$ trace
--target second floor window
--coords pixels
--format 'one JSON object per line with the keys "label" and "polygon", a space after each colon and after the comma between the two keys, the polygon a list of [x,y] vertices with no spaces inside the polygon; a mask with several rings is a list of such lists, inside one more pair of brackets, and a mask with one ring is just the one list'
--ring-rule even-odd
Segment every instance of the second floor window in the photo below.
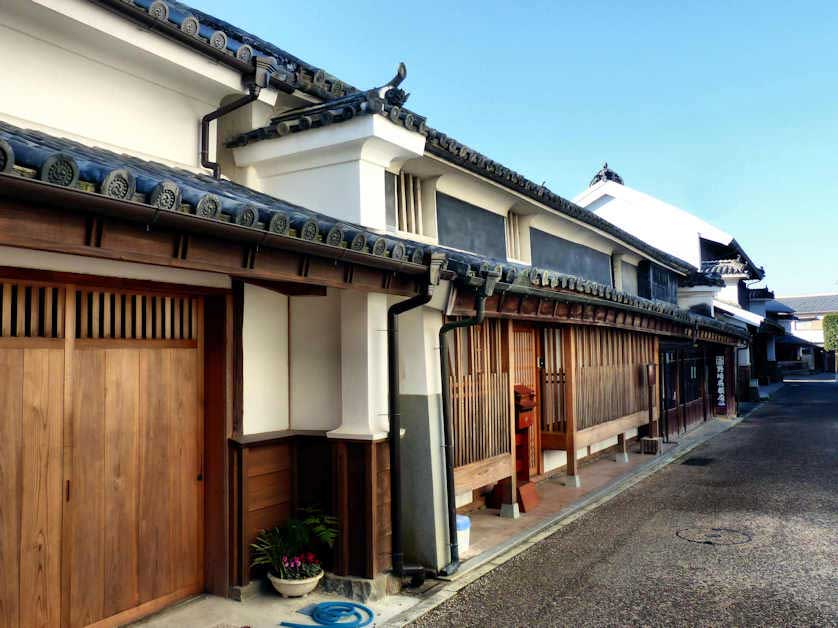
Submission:
{"label": "second floor window", "polygon": [[387,226],[402,232],[424,235],[425,231],[423,217],[421,179],[411,174],[403,172],[399,174],[387,172],[385,176],[385,190],[387,221]]}
{"label": "second floor window", "polygon": [[511,211],[507,213],[506,224],[506,233],[507,259],[521,260],[521,237],[520,220],[519,215]]}

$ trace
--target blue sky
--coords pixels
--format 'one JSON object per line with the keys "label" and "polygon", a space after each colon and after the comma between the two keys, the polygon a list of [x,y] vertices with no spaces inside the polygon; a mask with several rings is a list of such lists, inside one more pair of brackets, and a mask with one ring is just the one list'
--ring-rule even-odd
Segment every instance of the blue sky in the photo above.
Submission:
{"label": "blue sky", "polygon": [[838,290],[838,3],[772,2],[462,2],[380,3],[363,0],[305,5],[265,0],[191,0],[194,6],[252,32],[362,89],[389,81],[399,60],[408,64],[409,107],[427,116],[431,125],[569,198],[582,191],[604,159],[632,186],[695,213],[733,234],[757,263],[766,266],[768,285],[782,295]]}

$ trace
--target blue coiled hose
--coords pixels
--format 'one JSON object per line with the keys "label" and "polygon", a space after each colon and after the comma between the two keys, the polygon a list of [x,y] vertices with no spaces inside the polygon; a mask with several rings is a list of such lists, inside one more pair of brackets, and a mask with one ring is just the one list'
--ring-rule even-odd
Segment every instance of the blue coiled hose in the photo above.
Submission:
{"label": "blue coiled hose", "polygon": [[[329,626],[338,626],[344,628],[362,628],[371,624],[374,618],[374,612],[364,605],[352,602],[324,602],[316,604],[310,616],[318,625]],[[284,621],[279,625],[291,628],[311,628],[311,624],[300,624]]]}

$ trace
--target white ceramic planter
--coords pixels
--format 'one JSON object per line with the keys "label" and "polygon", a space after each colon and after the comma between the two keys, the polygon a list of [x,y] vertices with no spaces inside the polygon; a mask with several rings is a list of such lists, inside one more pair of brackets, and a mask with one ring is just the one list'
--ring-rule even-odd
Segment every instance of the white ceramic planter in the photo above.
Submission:
{"label": "white ceramic planter", "polygon": [[323,570],[316,576],[305,579],[284,579],[276,577],[269,573],[268,577],[276,591],[282,596],[287,598],[292,597],[301,597],[306,595],[313,591],[318,585],[320,580],[324,574]]}

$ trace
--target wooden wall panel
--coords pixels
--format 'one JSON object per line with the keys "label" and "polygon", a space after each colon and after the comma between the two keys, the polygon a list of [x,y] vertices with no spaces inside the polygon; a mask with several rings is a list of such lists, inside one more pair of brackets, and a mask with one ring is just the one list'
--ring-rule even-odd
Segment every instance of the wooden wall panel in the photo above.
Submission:
{"label": "wooden wall panel", "polygon": [[23,350],[2,349],[0,353],[0,376],[4,384],[0,389],[0,565],[4,565],[0,572],[0,626],[18,626],[20,622],[20,525],[19,512],[21,500],[20,489],[20,467],[22,432],[21,420],[23,373]]}
{"label": "wooden wall panel", "polygon": [[280,524],[288,519],[292,513],[292,469],[293,459],[292,444],[289,440],[276,443],[253,447],[247,450],[244,469],[245,477],[244,508],[243,519],[244,546],[247,550],[260,531]]}
{"label": "wooden wall panel", "polygon": [[390,463],[389,454],[389,444],[385,441],[373,445],[374,454],[376,461],[375,465],[374,508],[375,515],[373,528],[375,539],[375,574],[388,570],[391,566],[392,560],[392,545]]}
{"label": "wooden wall panel", "polygon": [[201,584],[203,577],[203,526],[204,504],[203,481],[203,412],[201,360],[193,350],[171,349],[166,351],[170,356],[173,376],[169,383],[172,388],[172,407],[171,414],[172,444],[175,450],[170,465],[177,476],[172,485],[173,490],[176,494],[173,501],[174,509],[173,544],[178,552],[175,564],[174,588],[179,590]]}
{"label": "wooden wall panel", "polygon": [[105,354],[99,351],[85,351],[74,354],[71,380],[72,400],[71,417],[73,428],[72,470],[69,507],[65,508],[69,537],[65,537],[65,566],[70,572],[70,590],[63,592],[68,595],[69,620],[72,627],[85,626],[102,618],[104,610],[104,588],[102,584],[105,579],[103,534],[104,484],[104,421],[105,405],[104,400]]}
{"label": "wooden wall panel", "polygon": [[107,575],[104,585],[104,616],[110,616],[139,604],[138,579],[138,566],[140,558],[135,540],[138,534],[138,514],[137,510],[139,461],[139,350],[114,350],[105,352],[104,451],[104,533],[103,537],[104,571]]}
{"label": "wooden wall panel", "polygon": [[173,461],[171,424],[169,388],[159,384],[170,380],[174,375],[169,354],[162,351],[142,351],[140,358],[139,383],[142,394],[140,401],[139,425],[141,446],[140,459],[139,507],[141,515],[138,543],[143,552],[143,559],[139,565],[139,597],[141,603],[149,601],[168,593],[174,588],[174,562],[175,554],[170,534],[174,521],[171,505],[174,497],[172,484],[176,477],[169,465]]}
{"label": "wooden wall panel", "polygon": [[649,409],[648,390],[646,380],[646,365],[656,363],[655,338],[650,335],[600,327],[573,327],[571,333],[576,335],[577,355],[574,366],[576,373],[576,429],[580,430]]}
{"label": "wooden wall panel", "polygon": [[0,626],[52,627],[60,624],[60,576],[62,473],[61,435],[63,412],[63,349],[8,349],[0,347],[0,376],[4,383],[0,390],[0,566]]}
{"label": "wooden wall panel", "polygon": [[23,359],[22,414],[22,474],[20,575],[21,581],[20,608],[22,623],[32,626],[55,626],[60,620],[60,604],[55,597],[60,588],[60,542],[62,469],[61,464],[61,427],[63,415],[63,350],[25,350]]}

